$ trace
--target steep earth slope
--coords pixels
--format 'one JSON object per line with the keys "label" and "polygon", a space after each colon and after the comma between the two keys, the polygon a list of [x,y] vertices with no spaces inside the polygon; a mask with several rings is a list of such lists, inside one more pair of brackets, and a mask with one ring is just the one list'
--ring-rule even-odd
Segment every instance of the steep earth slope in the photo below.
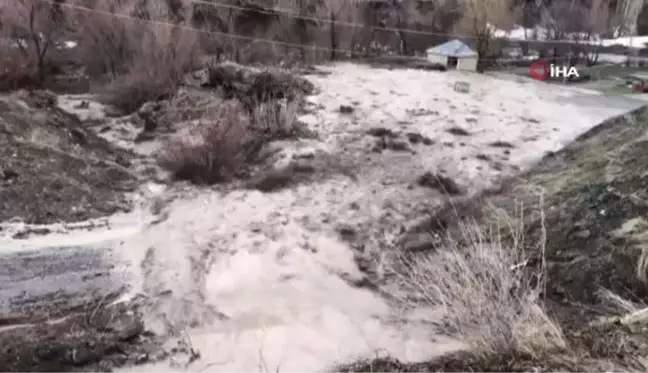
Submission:
{"label": "steep earth slope", "polygon": [[130,203],[125,197],[125,193],[133,190],[136,185],[135,178],[126,168],[132,155],[113,146],[85,127],[77,117],[58,108],[56,96],[44,92],[36,93],[24,92],[0,96],[0,221],[19,218],[26,223],[52,223],[60,221],[74,222],[107,215],[130,207]]}

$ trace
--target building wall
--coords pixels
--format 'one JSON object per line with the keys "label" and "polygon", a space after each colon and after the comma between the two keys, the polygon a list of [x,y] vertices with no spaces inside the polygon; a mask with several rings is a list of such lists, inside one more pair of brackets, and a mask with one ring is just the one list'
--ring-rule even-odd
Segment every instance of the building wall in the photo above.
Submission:
{"label": "building wall", "polygon": [[476,57],[464,57],[458,59],[457,69],[460,70],[475,71],[477,70],[477,66],[478,58]]}
{"label": "building wall", "polygon": [[434,54],[427,54],[427,59],[432,63],[440,64],[444,66],[447,66],[448,62],[448,58],[445,56]]}

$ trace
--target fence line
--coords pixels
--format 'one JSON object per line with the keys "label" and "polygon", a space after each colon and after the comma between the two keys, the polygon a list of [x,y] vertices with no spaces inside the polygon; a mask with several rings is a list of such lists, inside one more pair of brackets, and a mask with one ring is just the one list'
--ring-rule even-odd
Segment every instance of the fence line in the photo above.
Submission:
{"label": "fence line", "polygon": [[[199,0],[190,0],[191,3],[200,4],[221,8],[232,9],[271,15],[281,14],[291,18],[307,20],[324,23],[336,24],[359,28],[364,28],[394,32],[405,32],[415,34],[434,36],[443,36],[464,39],[478,39],[474,36],[421,30],[417,30],[408,28],[401,28],[377,26],[351,22],[334,20],[330,19],[302,15],[291,11],[281,9],[265,10],[267,9],[250,8],[213,1]],[[509,37],[499,37],[497,38],[515,42],[525,42],[555,44],[586,44],[581,43],[577,40],[564,39],[550,40],[516,39]]]}
{"label": "fence line", "polygon": [[[350,55],[354,55],[361,54],[359,51],[350,49],[325,47],[316,45],[306,45],[300,44],[242,35],[201,29],[194,27],[155,20],[143,19],[126,14],[114,13],[66,3],[56,3],[52,0],[35,0],[68,9],[76,10],[88,13],[131,20],[140,23],[146,23],[166,27],[171,27],[179,29],[186,30],[208,35],[250,41],[256,41],[283,46],[285,47],[343,53]],[[372,54],[362,53],[363,57],[398,57],[420,61],[424,60],[420,57],[395,54],[388,55],[377,53]],[[498,61],[505,62],[507,59],[485,57],[479,59],[486,61]],[[551,59],[558,60],[566,60],[570,57],[557,57]],[[517,59],[508,59],[510,61],[514,61]]]}

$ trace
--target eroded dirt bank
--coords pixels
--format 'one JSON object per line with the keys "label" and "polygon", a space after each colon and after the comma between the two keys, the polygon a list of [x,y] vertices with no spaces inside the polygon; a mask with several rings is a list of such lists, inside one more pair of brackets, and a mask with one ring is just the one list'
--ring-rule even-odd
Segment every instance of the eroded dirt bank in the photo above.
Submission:
{"label": "eroded dirt bank", "polygon": [[57,104],[58,99],[55,95],[45,92],[35,93],[20,92],[10,95],[1,95],[0,103],[0,222],[12,219],[34,224],[54,223],[60,220],[72,222],[102,217],[131,207],[125,193],[134,191],[137,185],[136,178],[128,168],[132,155],[127,151],[117,148],[98,136],[84,123],[75,116],[59,108]]}
{"label": "eroded dirt bank", "polygon": [[559,152],[546,157],[533,169],[507,182],[503,188],[447,209],[430,220],[428,231],[436,229],[441,225],[451,228],[457,237],[457,225],[460,220],[477,216],[481,224],[500,227],[511,244],[510,225],[520,224],[528,252],[527,271],[535,274],[543,263],[543,249],[547,271],[546,296],[549,315],[560,322],[568,345],[564,351],[540,358],[526,355],[496,355],[478,356],[468,353],[460,353],[418,364],[410,364],[393,359],[370,360],[343,367],[347,371],[536,371],[582,371],[586,370],[645,371],[648,357],[648,344],[645,307],[648,303],[648,288],[646,284],[645,237],[646,194],[645,151],[648,139],[648,109],[641,108],[627,115],[606,121]]}

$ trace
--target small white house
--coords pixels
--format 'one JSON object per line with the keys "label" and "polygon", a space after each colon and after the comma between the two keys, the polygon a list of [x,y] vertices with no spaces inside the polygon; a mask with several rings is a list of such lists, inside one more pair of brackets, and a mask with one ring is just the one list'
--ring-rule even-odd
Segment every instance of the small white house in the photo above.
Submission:
{"label": "small white house", "polygon": [[428,49],[426,51],[428,61],[442,65],[448,68],[455,68],[459,70],[476,71],[478,62],[478,53],[474,51],[469,47],[458,39],[453,40],[445,43]]}

